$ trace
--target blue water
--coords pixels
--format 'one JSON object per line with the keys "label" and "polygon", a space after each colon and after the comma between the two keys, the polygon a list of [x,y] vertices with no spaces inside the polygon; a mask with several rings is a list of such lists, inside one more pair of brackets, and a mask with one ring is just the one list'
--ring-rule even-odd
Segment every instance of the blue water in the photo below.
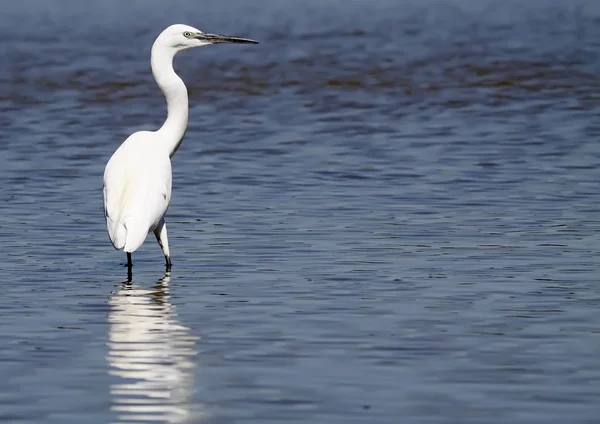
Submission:
{"label": "blue water", "polygon": [[[23,0],[0,5],[0,168],[2,289],[0,312],[0,421],[15,423],[107,423],[172,422],[203,423],[598,423],[600,391],[600,235],[600,3],[592,1],[400,1],[396,0],[213,2]],[[175,63],[190,92],[190,125],[184,142],[173,160],[173,197],[167,217],[174,270],[166,276],[159,247],[151,236],[134,257],[133,282],[126,282],[125,255],[112,249],[105,230],[102,208],[102,173],[109,156],[132,131],[159,128],[167,110],[149,71],[149,51],[156,34],[175,21],[205,30],[259,39],[260,46],[218,46],[181,53]]]}

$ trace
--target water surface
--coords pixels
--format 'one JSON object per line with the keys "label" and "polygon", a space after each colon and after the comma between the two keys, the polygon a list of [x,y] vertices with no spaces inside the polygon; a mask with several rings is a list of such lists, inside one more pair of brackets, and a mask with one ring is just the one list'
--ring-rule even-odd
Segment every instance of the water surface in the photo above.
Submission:
{"label": "water surface", "polygon": [[[461,0],[451,1],[264,1],[251,4],[235,0],[199,4],[193,1],[93,2],[24,0],[1,8],[0,44],[6,58],[0,62],[0,196],[3,200],[0,221],[4,281],[0,306],[0,421],[26,423],[186,422],[225,423],[498,423],[597,422],[600,393],[600,287],[598,283],[600,146],[600,6],[595,2]],[[151,76],[148,57],[152,41],[161,29],[177,21],[206,30],[259,39],[259,46],[218,46],[182,53],[175,63],[190,92],[190,126],[174,162],[174,195],[167,217],[174,266],[171,275],[164,275],[162,254],[152,237],[136,254],[133,281],[126,283],[125,255],[110,248],[103,221],[101,195],[103,166],[119,144],[133,131],[158,128],[165,117],[164,101]]]}

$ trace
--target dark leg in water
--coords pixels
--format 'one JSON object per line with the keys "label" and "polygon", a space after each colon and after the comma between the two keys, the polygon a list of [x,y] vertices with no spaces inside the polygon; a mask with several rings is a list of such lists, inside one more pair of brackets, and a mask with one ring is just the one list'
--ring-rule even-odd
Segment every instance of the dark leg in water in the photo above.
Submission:
{"label": "dark leg in water", "polygon": [[130,252],[127,252],[127,277],[128,281],[131,281],[132,279],[132,265],[133,267],[132,260],[132,256]]}

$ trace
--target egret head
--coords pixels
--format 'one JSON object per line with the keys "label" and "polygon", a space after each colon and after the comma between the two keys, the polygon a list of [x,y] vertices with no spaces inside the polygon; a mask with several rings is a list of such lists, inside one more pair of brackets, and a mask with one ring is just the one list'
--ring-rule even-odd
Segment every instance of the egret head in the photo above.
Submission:
{"label": "egret head", "polygon": [[163,31],[156,40],[156,44],[160,44],[163,48],[171,49],[176,52],[192,48],[205,46],[210,44],[229,43],[258,44],[258,42],[254,40],[244,38],[206,33],[188,25],[176,24],[170,26]]}

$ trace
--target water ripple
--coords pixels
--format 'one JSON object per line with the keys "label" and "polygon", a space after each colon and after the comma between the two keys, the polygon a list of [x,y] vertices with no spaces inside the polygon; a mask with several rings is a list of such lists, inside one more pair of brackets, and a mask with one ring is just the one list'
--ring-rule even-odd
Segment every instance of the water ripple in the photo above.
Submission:
{"label": "water ripple", "polygon": [[[600,11],[599,2],[547,0],[440,0],[218,1],[176,0],[118,1],[24,0],[2,3],[0,82],[0,230],[3,279],[0,313],[0,421],[49,424],[125,422],[298,423],[324,424],[377,422],[486,423],[596,422],[600,395],[598,258],[600,254],[600,123]],[[185,22],[206,30],[257,38],[259,46],[220,46],[181,53],[174,63],[190,91],[189,130],[173,160],[174,195],[167,217],[174,261],[173,274],[153,283],[162,268],[161,251],[151,239],[135,254],[134,283],[122,283],[124,255],[109,246],[102,214],[102,172],[111,153],[132,131],[157,128],[165,119],[165,103],[149,71],[149,48],[159,29],[174,22]]]}

